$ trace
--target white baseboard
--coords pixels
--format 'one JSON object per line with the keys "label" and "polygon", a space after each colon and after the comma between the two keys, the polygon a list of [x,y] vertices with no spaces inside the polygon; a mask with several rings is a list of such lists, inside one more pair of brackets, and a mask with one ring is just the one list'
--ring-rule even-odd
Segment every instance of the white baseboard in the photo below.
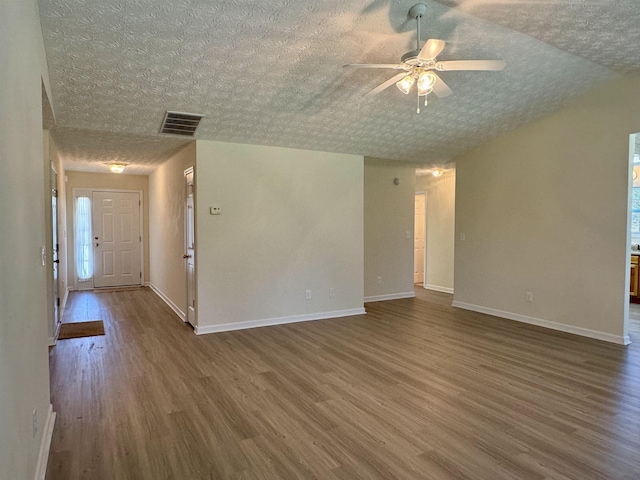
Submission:
{"label": "white baseboard", "polygon": [[584,328],[555,322],[513,313],[457,301],[453,301],[452,306],[460,308],[520,322],[564,332],[618,344],[627,345],[631,343],[629,335],[621,336]]}
{"label": "white baseboard", "polygon": [[184,312],[172,301],[161,291],[153,284],[149,284],[149,286],[153,292],[157,294],[178,316],[183,322],[186,322],[186,316]]}
{"label": "white baseboard", "polygon": [[368,303],[372,302],[392,300],[398,299],[411,298],[415,298],[415,292],[411,291],[412,292],[406,292],[391,294],[387,294],[372,296],[364,296],[364,303]]}
{"label": "white baseboard", "polygon": [[441,292],[444,293],[452,294],[454,293],[454,289],[453,288],[437,286],[438,285],[424,284],[424,289]]}
{"label": "white baseboard", "polygon": [[60,318],[56,325],[56,330],[55,330],[53,338],[49,336],[49,346],[51,347],[56,345],[57,343],[58,338],[61,325],[62,311],[60,314]]}
{"label": "white baseboard", "polygon": [[49,453],[55,422],[56,414],[53,410],[53,407],[50,403],[48,411],[47,418],[44,425],[37,465],[36,469],[35,480],[45,480],[45,478]]}
{"label": "white baseboard", "polygon": [[64,309],[66,305],[68,298],[69,292],[72,291],[70,287],[67,287],[64,294],[63,298],[61,302],[61,309]]}
{"label": "white baseboard", "polygon": [[193,331],[198,335],[254,328],[301,322],[327,319],[366,314],[365,308],[357,308],[347,310],[333,311],[283,317],[270,318],[257,320],[206,326],[196,326]]}

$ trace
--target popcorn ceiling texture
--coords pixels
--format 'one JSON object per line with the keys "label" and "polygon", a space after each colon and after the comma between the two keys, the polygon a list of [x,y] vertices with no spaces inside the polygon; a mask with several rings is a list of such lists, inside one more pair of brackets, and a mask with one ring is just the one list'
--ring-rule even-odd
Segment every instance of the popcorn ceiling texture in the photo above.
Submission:
{"label": "popcorn ceiling texture", "polygon": [[[345,63],[395,63],[405,51],[415,49],[415,22],[407,20],[407,10],[415,2],[323,0],[292,1],[282,0],[212,2],[200,0],[40,0],[40,11],[57,123],[54,135],[69,168],[102,171],[106,162],[117,159],[136,165],[139,173],[149,173],[188,140],[157,134],[166,109],[205,114],[195,138],[347,153],[432,164],[446,162],[458,154],[497,135],[556,110],[576,96],[624,72],[640,67],[640,50],[631,48],[638,45],[638,16],[630,0],[615,3],[603,17],[604,2],[501,2],[461,1],[458,9],[427,0],[428,12],[422,23],[423,38],[442,38],[449,43],[438,59],[504,59],[508,65],[503,72],[441,72],[441,76],[455,93],[444,99],[431,98],[423,113],[417,116],[415,95],[404,96],[395,86],[370,99],[362,95],[397,73],[391,70],[358,70],[342,68]],[[619,54],[615,46],[625,39],[636,42],[625,46],[630,56]],[[593,36],[585,26],[591,26],[602,33]],[[635,28],[620,29],[632,21]]]}

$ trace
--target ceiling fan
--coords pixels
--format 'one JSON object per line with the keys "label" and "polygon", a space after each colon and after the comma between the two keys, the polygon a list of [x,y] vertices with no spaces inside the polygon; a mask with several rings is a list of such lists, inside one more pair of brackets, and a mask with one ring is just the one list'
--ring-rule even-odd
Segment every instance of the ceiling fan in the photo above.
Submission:
{"label": "ceiling fan", "polygon": [[405,94],[409,94],[413,85],[417,83],[418,102],[417,113],[420,113],[420,97],[424,97],[424,105],[427,106],[427,95],[432,92],[440,98],[450,95],[452,91],[434,70],[441,72],[448,71],[499,71],[504,69],[506,63],[502,60],[471,60],[439,61],[435,60],[445,47],[446,43],[442,40],[430,39],[420,49],[420,20],[428,9],[424,3],[418,3],[409,9],[409,18],[415,18],[417,26],[417,49],[403,54],[400,64],[348,64],[343,67],[382,69],[393,69],[402,71],[369,92],[364,96],[374,96],[394,84]]}

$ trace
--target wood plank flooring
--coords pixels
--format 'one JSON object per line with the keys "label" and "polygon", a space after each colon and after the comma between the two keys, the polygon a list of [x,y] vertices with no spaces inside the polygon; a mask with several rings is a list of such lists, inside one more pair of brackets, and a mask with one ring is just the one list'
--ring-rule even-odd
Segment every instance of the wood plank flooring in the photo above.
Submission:
{"label": "wood plank flooring", "polygon": [[57,416],[47,473],[47,480],[102,479],[336,479],[546,479],[640,479],[640,322],[633,323],[632,346],[622,347],[452,308],[450,295],[416,289],[417,298],[367,304],[368,315],[201,336],[195,336],[151,290],[143,289],[107,293],[73,292],[70,296],[64,322],[104,319],[106,336],[61,341],[51,352],[52,400]]}

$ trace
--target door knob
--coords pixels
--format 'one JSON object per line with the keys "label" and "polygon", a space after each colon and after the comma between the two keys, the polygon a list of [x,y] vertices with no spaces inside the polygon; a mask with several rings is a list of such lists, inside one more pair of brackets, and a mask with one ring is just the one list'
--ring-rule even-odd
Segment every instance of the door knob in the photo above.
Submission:
{"label": "door knob", "polygon": [[95,247],[98,247],[99,245],[99,243],[95,243]]}
{"label": "door knob", "polygon": [[184,259],[191,258],[192,256],[193,255],[186,254],[184,255],[183,256]]}

